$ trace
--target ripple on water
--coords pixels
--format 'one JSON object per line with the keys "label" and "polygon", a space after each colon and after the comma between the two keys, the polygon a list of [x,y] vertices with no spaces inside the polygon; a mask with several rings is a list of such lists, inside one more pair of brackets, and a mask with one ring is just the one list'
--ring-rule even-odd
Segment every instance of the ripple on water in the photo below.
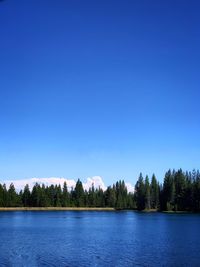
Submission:
{"label": "ripple on water", "polygon": [[53,266],[59,267],[111,266],[109,267],[144,266],[154,267],[159,266],[187,266],[194,267],[199,266],[200,258],[200,233],[199,229],[200,221],[200,216],[194,215],[176,216],[178,215],[170,216],[166,214],[142,214],[131,212],[121,213],[110,212],[112,213],[97,212],[93,213],[83,212],[76,216],[73,212],[67,212],[66,217],[64,212],[40,213],[24,213],[22,212],[15,217],[15,213],[10,213],[4,216],[0,213],[0,266],[16,267]]}

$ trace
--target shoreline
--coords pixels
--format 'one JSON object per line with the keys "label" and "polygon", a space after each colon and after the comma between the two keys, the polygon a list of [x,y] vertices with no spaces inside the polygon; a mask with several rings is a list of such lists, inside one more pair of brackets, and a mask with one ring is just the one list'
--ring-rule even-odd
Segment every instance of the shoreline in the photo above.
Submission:
{"label": "shoreline", "polygon": [[0,212],[7,211],[117,211],[115,212],[124,211],[132,211],[140,213],[156,213],[175,214],[182,214],[186,213],[187,214],[192,213],[197,213],[199,212],[185,211],[161,211],[153,209],[149,210],[141,210],[141,211],[134,209],[119,209],[110,207],[0,207]]}
{"label": "shoreline", "polygon": [[107,208],[89,207],[0,207],[0,211],[114,211],[117,209],[111,208]]}

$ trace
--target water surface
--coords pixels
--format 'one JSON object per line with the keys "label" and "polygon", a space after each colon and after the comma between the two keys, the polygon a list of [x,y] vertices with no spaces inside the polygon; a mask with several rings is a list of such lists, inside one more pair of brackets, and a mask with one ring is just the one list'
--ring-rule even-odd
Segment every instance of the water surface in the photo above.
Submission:
{"label": "water surface", "polygon": [[141,213],[129,211],[120,212],[70,211],[19,211],[15,212],[0,212],[0,266],[62,266],[131,266],[200,266],[200,215],[194,214],[172,214],[150,213]]}

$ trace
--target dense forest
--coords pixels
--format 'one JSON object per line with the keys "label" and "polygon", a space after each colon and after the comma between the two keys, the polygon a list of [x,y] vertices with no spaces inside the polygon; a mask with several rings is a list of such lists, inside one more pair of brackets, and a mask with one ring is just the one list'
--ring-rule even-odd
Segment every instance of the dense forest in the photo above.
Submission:
{"label": "dense forest", "polygon": [[36,183],[30,191],[28,183],[21,192],[16,192],[14,185],[12,183],[7,189],[5,184],[0,184],[0,207],[113,207],[117,209],[157,210],[160,211],[200,211],[200,171],[183,172],[180,168],[179,170],[167,171],[162,184],[158,182],[154,174],[153,175],[150,181],[148,176],[144,177],[140,174],[135,186],[135,193],[128,193],[124,180],[121,180],[110,186],[104,191],[101,188],[95,189],[93,185],[88,191],[83,189],[82,183],[79,178],[74,189],[68,190],[66,182],[62,187],[59,185],[55,185],[47,186]]}

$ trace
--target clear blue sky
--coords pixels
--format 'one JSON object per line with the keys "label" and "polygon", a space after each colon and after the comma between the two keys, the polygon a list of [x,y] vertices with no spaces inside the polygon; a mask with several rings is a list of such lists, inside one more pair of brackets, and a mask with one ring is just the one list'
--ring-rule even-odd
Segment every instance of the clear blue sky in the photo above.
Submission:
{"label": "clear blue sky", "polygon": [[134,183],[140,171],[151,175],[154,171],[160,181],[164,173],[168,168],[179,168],[188,169],[199,168],[200,158],[200,7],[200,1],[147,1],[140,0],[132,1],[100,0],[102,1],[62,0],[55,1],[47,0],[5,0],[0,3],[0,179],[59,176],[84,179],[89,176],[101,175],[107,185],[121,178]]}

